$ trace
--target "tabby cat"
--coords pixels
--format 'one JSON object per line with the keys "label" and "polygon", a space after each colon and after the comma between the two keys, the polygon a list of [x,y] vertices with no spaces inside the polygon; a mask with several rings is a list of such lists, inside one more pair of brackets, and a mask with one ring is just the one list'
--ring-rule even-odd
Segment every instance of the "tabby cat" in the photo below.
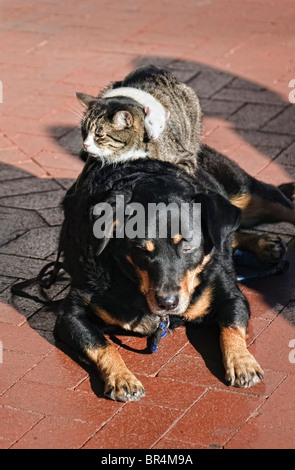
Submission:
{"label": "tabby cat", "polygon": [[[130,73],[123,81],[112,83],[102,91],[98,97],[77,92],[77,97],[87,109],[81,124],[82,135],[86,154],[100,158],[108,163],[146,157],[174,163],[184,168],[188,172],[194,175],[197,165],[197,156],[201,143],[201,110],[198,98],[192,88],[176,80],[172,73],[154,66],[148,65],[139,68]],[[148,93],[164,107],[169,117],[166,122],[160,140],[150,140],[145,128],[145,110],[142,104],[129,96],[119,96],[103,97],[111,90],[121,88],[131,87]]]}

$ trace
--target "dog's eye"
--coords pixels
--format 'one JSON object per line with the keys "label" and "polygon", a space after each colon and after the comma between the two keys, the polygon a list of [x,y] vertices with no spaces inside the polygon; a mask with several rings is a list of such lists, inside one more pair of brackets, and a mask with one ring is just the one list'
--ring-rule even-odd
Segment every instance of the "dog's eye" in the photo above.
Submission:
{"label": "dog's eye", "polygon": [[184,253],[188,253],[194,250],[194,247],[189,245],[184,245],[186,246],[183,246],[182,250]]}
{"label": "dog's eye", "polygon": [[139,245],[135,247],[137,249],[141,251],[147,251],[147,247],[143,245]]}

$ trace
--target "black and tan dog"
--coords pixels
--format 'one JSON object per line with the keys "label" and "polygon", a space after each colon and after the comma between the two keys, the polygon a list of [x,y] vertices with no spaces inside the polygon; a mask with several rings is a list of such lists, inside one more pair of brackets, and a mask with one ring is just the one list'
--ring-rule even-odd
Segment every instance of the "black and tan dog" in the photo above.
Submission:
{"label": "black and tan dog", "polygon": [[[101,163],[94,159],[80,179],[68,192],[64,201],[65,218],[61,234],[60,246],[64,256],[65,266],[72,279],[71,288],[56,323],[55,337],[69,346],[80,356],[96,365],[105,384],[105,394],[114,400],[127,401],[139,400],[145,394],[143,386],[127,368],[117,349],[105,338],[104,333],[118,327],[147,336],[154,335],[162,318],[168,315],[189,322],[213,320],[220,325],[220,342],[223,355],[226,383],[240,387],[249,387],[263,379],[263,370],[246,348],[246,332],[250,314],[248,302],[237,285],[232,260],[232,245],[249,249],[267,261],[276,261],[282,256],[284,248],[280,239],[274,236],[245,234],[237,231],[240,226],[250,226],[260,222],[272,222],[284,220],[295,224],[295,211],[289,199],[277,188],[258,182],[221,156],[204,147],[201,155],[197,181],[172,164],[142,159],[101,168]],[[201,236],[198,240],[176,233],[167,238],[151,237],[145,232],[141,237],[117,238],[111,234],[117,223],[115,218],[108,238],[96,238],[93,229],[97,216],[93,214],[94,205],[104,201],[114,207],[118,195],[123,196],[126,204],[139,203],[147,210],[149,203],[182,204],[201,203]],[[282,188],[285,192],[290,191],[290,186]],[[157,213],[151,223],[157,223]]]}

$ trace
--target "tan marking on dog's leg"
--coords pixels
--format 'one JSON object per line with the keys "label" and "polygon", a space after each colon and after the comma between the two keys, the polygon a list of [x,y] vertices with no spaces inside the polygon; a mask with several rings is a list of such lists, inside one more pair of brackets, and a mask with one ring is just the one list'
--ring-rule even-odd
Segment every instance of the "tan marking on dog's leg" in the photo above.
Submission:
{"label": "tan marking on dog's leg", "polygon": [[112,399],[125,402],[132,401],[137,401],[146,394],[141,383],[129,370],[125,364],[119,352],[112,344],[105,347],[100,347],[91,349],[87,349],[86,353],[88,358],[92,360],[97,366],[105,385],[104,391],[105,395]]}
{"label": "tan marking on dog's leg", "polygon": [[248,350],[246,344],[246,329],[235,325],[227,327],[221,326],[220,344],[223,356],[223,360],[225,371],[225,379],[228,384],[233,386],[246,388],[255,385],[263,379],[263,371],[253,356]]}

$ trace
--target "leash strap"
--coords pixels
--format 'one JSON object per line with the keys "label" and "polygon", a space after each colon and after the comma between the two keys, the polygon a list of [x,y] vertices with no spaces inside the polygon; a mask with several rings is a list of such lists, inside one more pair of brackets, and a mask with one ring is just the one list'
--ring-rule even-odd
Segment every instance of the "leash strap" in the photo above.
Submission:
{"label": "leash strap", "polygon": [[56,282],[59,271],[64,268],[63,264],[59,260],[61,253],[60,249],[58,252],[56,261],[50,262],[44,266],[36,277],[23,281],[17,283],[11,286],[11,293],[17,296],[30,299],[43,304],[48,304],[48,301],[41,299],[24,291],[25,288],[32,285],[38,285],[44,289],[48,289]]}

